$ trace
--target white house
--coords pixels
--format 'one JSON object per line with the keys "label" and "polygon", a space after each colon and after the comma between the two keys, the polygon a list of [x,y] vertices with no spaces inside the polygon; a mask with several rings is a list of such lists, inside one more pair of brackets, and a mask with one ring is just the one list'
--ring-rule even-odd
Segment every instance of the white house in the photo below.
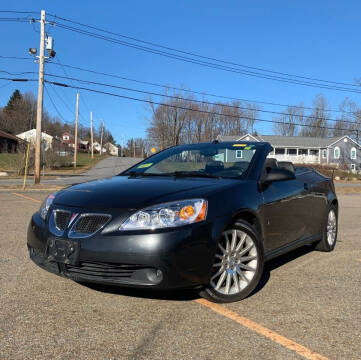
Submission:
{"label": "white house", "polygon": [[119,151],[118,147],[113,144],[109,142],[104,145],[109,154],[113,156],[118,156]]}
{"label": "white house", "polygon": [[294,163],[305,164],[326,164],[341,167],[346,167],[352,171],[356,171],[361,170],[361,145],[346,135],[337,137],[327,138],[292,136],[266,135],[256,135],[246,134],[238,136],[218,136],[218,141],[244,141],[269,142],[273,148],[273,152],[269,153],[269,157],[277,159],[279,161],[290,161]]}
{"label": "white house", "polygon": [[[19,134],[16,136],[28,142],[33,146],[35,146],[36,138],[36,129],[32,129],[25,132]],[[41,142],[42,146],[45,151],[51,148],[52,148],[53,138],[54,137],[50,135],[43,132],[41,134]]]}
{"label": "white house", "polygon": [[[100,143],[96,142],[93,142],[93,150],[99,153],[100,153],[101,147]],[[104,152],[105,154],[106,150],[103,146],[102,151],[103,154]]]}

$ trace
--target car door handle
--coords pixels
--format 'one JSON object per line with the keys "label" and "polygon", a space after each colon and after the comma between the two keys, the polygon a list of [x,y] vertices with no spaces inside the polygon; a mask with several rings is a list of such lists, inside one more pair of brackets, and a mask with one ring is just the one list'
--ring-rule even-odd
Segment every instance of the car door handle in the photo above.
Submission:
{"label": "car door handle", "polygon": [[307,190],[309,189],[309,185],[306,183],[304,183],[304,189]]}

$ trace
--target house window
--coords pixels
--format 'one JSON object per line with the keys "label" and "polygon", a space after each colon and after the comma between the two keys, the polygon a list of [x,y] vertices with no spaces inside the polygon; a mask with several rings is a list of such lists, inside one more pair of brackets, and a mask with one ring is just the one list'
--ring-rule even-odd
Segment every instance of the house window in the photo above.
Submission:
{"label": "house window", "polygon": [[243,157],[243,150],[237,150],[236,153],[236,158],[238,159],[242,159]]}
{"label": "house window", "polygon": [[356,165],[355,164],[351,164],[351,170],[354,171],[356,170]]}
{"label": "house window", "polygon": [[276,148],[275,150],[275,154],[278,155],[284,155],[285,153],[285,149],[283,148]]}
{"label": "house window", "polygon": [[327,151],[328,150],[324,149],[322,151],[322,159],[326,159],[327,157]]}
{"label": "house window", "polygon": [[69,136],[65,136],[67,135],[63,136],[63,140],[69,140]]}
{"label": "house window", "polygon": [[340,149],[339,147],[335,147],[334,150],[334,157],[335,159],[339,159],[340,157]]}
{"label": "house window", "polygon": [[287,154],[290,155],[295,155],[293,156],[297,155],[297,149],[287,149]]}
{"label": "house window", "polygon": [[351,159],[355,160],[356,158],[356,148],[353,147],[351,150]]}
{"label": "house window", "polygon": [[298,155],[304,156],[308,155],[308,149],[299,149],[298,151]]}

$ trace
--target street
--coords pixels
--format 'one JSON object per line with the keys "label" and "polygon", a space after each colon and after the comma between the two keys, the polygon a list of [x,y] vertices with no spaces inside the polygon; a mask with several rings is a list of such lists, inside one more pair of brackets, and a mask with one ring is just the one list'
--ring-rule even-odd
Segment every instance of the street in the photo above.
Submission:
{"label": "street", "polygon": [[[118,174],[141,160],[140,158],[122,157],[116,157],[112,156],[102,160],[89,170],[81,174],[77,174],[55,175],[51,178],[41,179],[41,184],[54,185],[69,185],[98,179],[113,176]],[[4,177],[0,179],[0,185],[23,185],[23,179],[7,179]],[[29,177],[27,180],[27,184],[33,184],[33,177]]]}

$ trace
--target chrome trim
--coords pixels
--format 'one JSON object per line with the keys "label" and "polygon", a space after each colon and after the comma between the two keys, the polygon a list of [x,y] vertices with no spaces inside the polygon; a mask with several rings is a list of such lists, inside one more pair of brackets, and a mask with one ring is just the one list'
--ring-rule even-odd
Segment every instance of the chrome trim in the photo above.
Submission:
{"label": "chrome trim", "polygon": [[[53,234],[57,236],[62,236],[68,225],[69,220],[71,216],[71,211],[60,209],[57,209],[53,210],[49,218],[49,231]],[[69,215],[69,217],[66,225],[64,229],[64,230],[59,229],[57,225],[56,224],[56,213],[61,211],[62,212],[68,213]]]}
{"label": "chrome trim", "polygon": [[[72,225],[68,233],[68,237],[71,238],[86,238],[90,237],[94,235],[100,231],[111,221],[112,217],[110,214],[98,213],[84,213],[82,214],[76,218],[76,220]],[[80,233],[76,233],[75,228],[77,224],[82,218],[87,217],[92,217],[94,216],[101,216],[108,217],[108,219],[99,229],[92,233],[88,234]]]}

